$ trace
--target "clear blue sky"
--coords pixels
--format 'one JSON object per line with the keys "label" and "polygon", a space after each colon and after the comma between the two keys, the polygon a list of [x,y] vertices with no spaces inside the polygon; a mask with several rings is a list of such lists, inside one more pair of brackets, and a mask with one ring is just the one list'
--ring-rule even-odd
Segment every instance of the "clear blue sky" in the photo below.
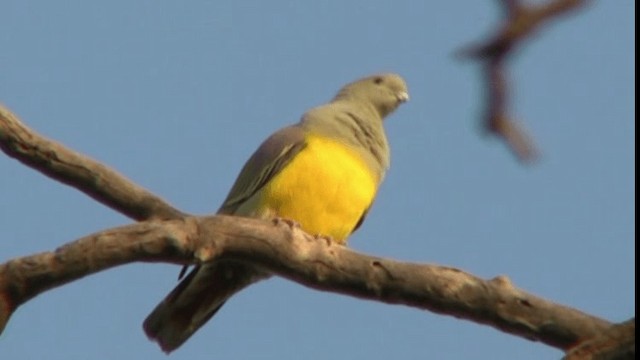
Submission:
{"label": "clear blue sky", "polygon": [[[386,122],[393,163],[368,219],[349,243],[354,249],[377,256],[454,266],[487,278],[505,274],[526,291],[616,322],[635,315],[635,134],[634,1],[597,1],[588,9],[554,25],[521,51],[511,67],[515,93],[512,111],[525,122],[544,153],[540,163],[531,167],[520,166],[500,142],[480,135],[477,121],[484,96],[477,65],[453,59],[455,49],[488,33],[501,14],[494,2],[427,1],[194,1],[190,2],[158,1],[63,2],[3,0],[0,27],[0,100],[37,131],[112,166],[186,212],[205,214],[215,212],[245,160],[268,133],[297,120],[306,109],[329,100],[343,83],[377,71],[395,71],[407,78],[412,99]],[[557,359],[562,352],[473,323],[400,306],[391,306],[312,290],[278,278],[256,285],[230,301],[218,315],[170,358],[174,359],[469,359]],[[43,294],[19,309],[0,338],[1,359],[165,359],[157,346],[146,339],[140,322],[174,284],[180,267],[161,264],[135,264],[106,271]],[[84,235],[131,222],[75,190],[55,182],[5,156],[0,156],[0,260],[52,249]]]}

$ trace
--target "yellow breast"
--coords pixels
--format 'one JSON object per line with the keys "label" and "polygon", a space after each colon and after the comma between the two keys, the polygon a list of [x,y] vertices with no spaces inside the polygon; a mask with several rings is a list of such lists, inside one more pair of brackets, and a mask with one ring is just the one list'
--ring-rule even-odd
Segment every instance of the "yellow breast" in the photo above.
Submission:
{"label": "yellow breast", "polygon": [[344,243],[365,211],[371,204],[376,194],[379,176],[371,171],[357,153],[335,140],[324,139],[308,135],[306,147],[262,189],[258,202],[263,215],[275,216],[295,220],[307,233],[331,236],[334,240]]}

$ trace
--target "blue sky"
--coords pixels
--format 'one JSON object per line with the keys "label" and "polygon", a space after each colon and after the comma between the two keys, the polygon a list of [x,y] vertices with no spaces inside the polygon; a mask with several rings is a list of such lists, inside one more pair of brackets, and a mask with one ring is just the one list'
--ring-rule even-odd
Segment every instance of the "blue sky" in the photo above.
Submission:
{"label": "blue sky", "polygon": [[[349,242],[353,249],[378,256],[454,266],[489,279],[502,273],[529,292],[616,322],[635,316],[635,70],[634,1],[599,1],[580,13],[556,23],[522,49],[512,63],[513,113],[527,125],[543,153],[536,166],[521,167],[498,140],[481,136],[477,119],[482,108],[483,92],[478,65],[455,60],[454,50],[489,33],[501,14],[494,2],[342,1],[309,2],[291,1],[180,2],[162,1],[60,2],[3,0],[0,33],[0,100],[37,131],[110,165],[188,213],[209,214],[218,208],[245,160],[269,133],[298,119],[305,110],[329,100],[342,84],[377,71],[394,71],[406,77],[412,98],[386,122],[393,163],[366,222]],[[560,351],[469,322],[400,306],[391,306],[313,290],[281,279],[268,280],[241,293],[183,347],[171,355],[171,359],[372,359],[403,358],[463,359],[471,358],[522,359],[560,358]],[[142,319],[175,284],[179,267],[161,264],[135,264],[106,271],[43,294],[19,309],[0,338],[0,354],[7,359],[165,359],[163,353],[141,332]],[[52,249],[70,240],[131,221],[74,190],[55,182],[5,156],[0,156],[0,260]]]}

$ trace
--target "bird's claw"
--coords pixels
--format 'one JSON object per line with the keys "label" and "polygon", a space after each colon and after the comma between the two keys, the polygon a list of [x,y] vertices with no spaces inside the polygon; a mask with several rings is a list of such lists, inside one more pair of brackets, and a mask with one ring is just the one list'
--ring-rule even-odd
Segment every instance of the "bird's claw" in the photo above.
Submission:
{"label": "bird's claw", "polygon": [[294,220],[280,217],[276,217],[272,219],[272,222],[276,225],[285,224],[291,228],[292,229],[300,228],[300,224]]}
{"label": "bird's claw", "polygon": [[314,237],[314,239],[320,240],[324,240],[328,246],[335,244],[338,244],[332,236],[321,234],[315,234]]}

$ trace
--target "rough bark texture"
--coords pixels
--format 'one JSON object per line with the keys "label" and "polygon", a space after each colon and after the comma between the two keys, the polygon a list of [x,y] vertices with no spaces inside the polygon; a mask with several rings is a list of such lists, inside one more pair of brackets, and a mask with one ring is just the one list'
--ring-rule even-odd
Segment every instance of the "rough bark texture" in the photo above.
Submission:
{"label": "rough bark texture", "polygon": [[635,359],[635,317],[622,323],[613,325],[605,331],[599,333],[595,336],[580,343],[568,351],[565,360],[603,360],[626,359]]}
{"label": "rough bark texture", "polygon": [[47,290],[101,270],[135,261],[189,263],[226,259],[251,263],[275,274],[319,290],[336,292],[361,298],[410,306],[490,325],[503,331],[566,350],[582,339],[592,338],[611,326],[609,322],[540,298],[516,288],[504,275],[488,281],[451,267],[401,262],[363,255],[324,239],[312,237],[282,222],[278,225],[260,220],[221,216],[207,217],[190,217],[174,220],[142,222],[93,234],[65,245],[53,251],[11,260],[0,266],[0,324],[6,323],[12,311],[26,301]]}

